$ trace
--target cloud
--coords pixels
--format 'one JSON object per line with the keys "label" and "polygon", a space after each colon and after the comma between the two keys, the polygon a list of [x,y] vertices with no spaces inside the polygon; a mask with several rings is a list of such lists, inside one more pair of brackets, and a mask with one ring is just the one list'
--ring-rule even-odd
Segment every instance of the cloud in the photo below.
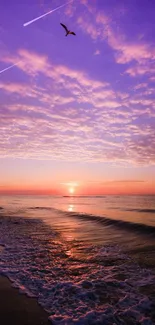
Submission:
{"label": "cloud", "polygon": [[155,82],[155,76],[152,76],[149,78],[151,82]]}
{"label": "cloud", "polygon": [[118,40],[117,41],[113,39],[113,34],[112,34],[109,39],[109,43],[112,47],[114,49],[118,51],[118,52],[116,55],[116,59],[117,63],[125,64],[132,61],[136,61],[140,63],[144,62],[144,60],[152,59],[153,61],[155,58],[155,48],[151,48],[147,43],[141,44],[131,44],[124,41]]}
{"label": "cloud", "polygon": [[117,183],[123,183],[121,184],[126,183],[143,183],[147,181],[143,180],[132,179],[128,180],[130,179],[121,180],[116,179],[116,180],[100,181],[99,180],[97,181],[92,180],[94,181],[89,180],[91,181],[86,181],[83,183],[87,184],[85,183],[90,184],[95,184],[106,185],[110,184],[109,185]]}
{"label": "cloud", "polygon": [[73,17],[74,13],[75,13],[76,7],[75,8],[74,3],[70,3],[66,6],[65,10],[65,14],[70,17]]}
{"label": "cloud", "polygon": [[140,64],[134,65],[131,67],[127,69],[125,73],[128,74],[133,77],[146,75],[150,75],[155,73],[155,69],[153,65],[153,63],[147,62],[142,63],[144,64]]}
{"label": "cloud", "polygon": [[37,97],[37,91],[36,93],[35,89],[31,88],[31,86],[17,83],[4,83],[0,82],[0,90],[2,90],[6,92],[7,93],[15,93],[21,95],[23,97],[31,96],[32,97]]}
{"label": "cloud", "polygon": [[81,16],[77,17],[77,23],[79,27],[84,33],[89,35],[93,40],[101,39],[102,40],[106,38],[107,36],[107,29],[105,29],[103,28],[103,24],[106,23],[107,25],[107,18],[105,19],[106,18],[102,15],[98,14],[96,17],[96,20],[98,23],[96,26],[96,22],[92,20],[92,19],[89,15]]}
{"label": "cloud", "polygon": [[141,83],[137,85],[133,88],[136,90],[143,88],[145,88],[149,85],[146,83]]}
{"label": "cloud", "polygon": [[[115,91],[108,82],[96,80],[84,71],[72,69],[64,65],[56,64],[48,60],[47,56],[20,49],[17,55],[9,56],[5,57],[4,61],[9,64],[15,62],[19,58],[22,62],[18,68],[27,76],[27,84],[0,82],[0,91],[7,99],[7,105],[3,104],[0,108],[0,153],[1,157],[29,157],[39,159],[45,159],[75,161],[102,161],[144,163],[155,163],[154,123],[155,111],[154,101],[149,94],[143,93],[146,91],[145,84],[141,84],[136,90],[136,94],[132,95],[119,91]],[[148,116],[145,123],[142,116]],[[17,101],[17,94],[19,97]]]}
{"label": "cloud", "polygon": [[[51,62],[49,62],[46,56],[41,56],[34,53],[23,50],[19,50],[18,56],[22,62],[19,67],[23,72],[32,77],[33,76],[35,77],[41,75],[41,74],[56,84],[59,90],[64,89],[68,90],[68,94],[71,92],[78,101],[82,100],[89,101],[93,101],[94,96],[98,97],[98,100],[106,99],[109,96],[114,97],[113,92],[109,87],[109,83],[91,79],[87,74],[82,71],[70,69],[71,68],[61,65],[55,65]],[[1,84],[4,90],[10,92],[19,92],[20,94],[25,90],[23,85],[11,84]],[[58,95],[52,96],[52,100],[62,101],[62,104],[73,101],[73,98],[69,96],[63,98],[60,94]],[[42,90],[41,94],[37,92],[38,100],[41,96],[41,100],[44,100],[44,102],[52,102],[51,97],[46,91],[44,94]],[[11,57],[5,57],[4,61],[8,63],[12,63],[17,58],[13,56]],[[31,89],[31,86],[28,86],[29,90]],[[88,96],[93,97],[88,99]],[[46,87],[47,89],[47,82]]]}
{"label": "cloud", "polygon": [[138,180],[132,179],[134,180],[118,180],[108,181],[111,183],[143,183],[147,181],[142,180]]}
{"label": "cloud", "polygon": [[71,187],[69,186],[74,187],[78,187],[79,186],[79,182],[63,182],[59,184],[67,186]]}
{"label": "cloud", "polygon": [[97,49],[94,53],[94,55],[100,55],[101,51],[100,53],[100,50]]}
{"label": "cloud", "polygon": [[144,41],[142,37],[138,37],[138,39],[132,36],[132,41],[128,38],[125,32],[119,27],[119,32],[114,23],[115,17],[111,16],[102,10],[98,11],[96,6],[95,10],[92,5],[86,1],[82,1],[83,5],[90,9],[87,12],[77,18],[77,23],[80,29],[86,34],[94,41],[103,42],[108,44],[112,51],[113,56],[116,63],[125,65],[126,64],[132,64],[128,69],[127,67],[126,73],[133,77],[137,75],[152,74],[155,72],[154,64],[155,54],[155,46],[148,42]]}

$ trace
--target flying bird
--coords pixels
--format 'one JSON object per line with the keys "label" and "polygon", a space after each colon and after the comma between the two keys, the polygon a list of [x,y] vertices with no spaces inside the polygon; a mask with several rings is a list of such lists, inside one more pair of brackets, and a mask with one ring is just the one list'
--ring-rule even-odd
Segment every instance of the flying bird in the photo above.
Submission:
{"label": "flying bird", "polygon": [[63,28],[65,29],[66,33],[65,37],[66,36],[70,34],[75,35],[77,35],[73,32],[68,30],[67,28],[64,24],[60,23]]}

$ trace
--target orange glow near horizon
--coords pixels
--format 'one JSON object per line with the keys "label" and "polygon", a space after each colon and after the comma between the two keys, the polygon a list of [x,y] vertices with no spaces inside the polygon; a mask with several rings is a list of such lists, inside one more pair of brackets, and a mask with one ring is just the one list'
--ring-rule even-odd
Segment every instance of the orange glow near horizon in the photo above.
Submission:
{"label": "orange glow near horizon", "polygon": [[56,183],[51,186],[41,186],[39,183],[38,186],[33,186],[29,184],[17,185],[8,185],[0,187],[0,194],[3,195],[61,195],[68,195],[68,194],[77,196],[82,195],[86,195],[90,196],[97,195],[134,195],[138,194],[143,195],[147,195],[155,194],[155,182],[143,182],[129,181],[108,181],[103,183],[99,181],[97,184],[86,182],[80,183],[76,189],[70,182],[69,186],[65,184],[61,185],[61,183]]}

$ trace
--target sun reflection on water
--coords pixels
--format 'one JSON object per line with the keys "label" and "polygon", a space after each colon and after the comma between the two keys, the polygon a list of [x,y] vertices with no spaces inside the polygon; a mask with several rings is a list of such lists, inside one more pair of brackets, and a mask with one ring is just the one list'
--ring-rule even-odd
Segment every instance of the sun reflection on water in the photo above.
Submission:
{"label": "sun reflection on water", "polygon": [[70,204],[68,207],[68,211],[73,212],[74,210],[74,205]]}

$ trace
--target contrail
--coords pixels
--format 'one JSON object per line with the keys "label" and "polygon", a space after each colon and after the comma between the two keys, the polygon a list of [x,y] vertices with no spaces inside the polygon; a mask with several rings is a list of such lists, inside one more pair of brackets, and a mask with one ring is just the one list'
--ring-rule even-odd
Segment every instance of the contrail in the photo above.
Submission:
{"label": "contrail", "polygon": [[6,71],[19,64],[21,61],[18,62],[0,71],[0,73],[2,73]]}
{"label": "contrail", "polygon": [[60,6],[42,15],[30,21],[23,24],[24,28],[25,27],[38,20],[55,11],[67,5],[72,2],[73,2],[73,0]]}

